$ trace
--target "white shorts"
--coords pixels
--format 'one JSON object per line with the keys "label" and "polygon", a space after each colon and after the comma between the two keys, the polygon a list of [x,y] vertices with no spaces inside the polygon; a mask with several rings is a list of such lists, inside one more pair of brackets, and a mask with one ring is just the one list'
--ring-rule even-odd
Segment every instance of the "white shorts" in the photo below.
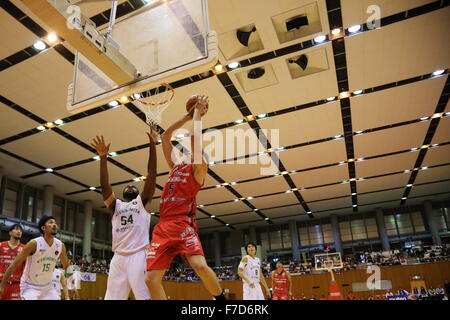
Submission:
{"label": "white shorts", "polygon": [[32,285],[21,281],[20,286],[20,294],[22,300],[61,300],[56,291],[52,283],[44,286],[38,286]]}
{"label": "white shorts", "polygon": [[75,280],[74,275],[73,275],[67,278],[67,286],[68,290],[80,290],[80,282],[82,282],[78,279],[76,279]]}
{"label": "white shorts", "polygon": [[146,262],[147,250],[142,250],[134,254],[126,255],[114,254],[110,264],[110,268],[107,283],[107,289],[105,297],[105,300],[128,300],[130,289],[132,290],[136,300],[150,300],[150,296],[149,291],[145,282],[146,270]]}
{"label": "white shorts", "polygon": [[255,284],[254,288],[252,288],[246,283],[244,283],[243,286],[243,300],[265,300],[264,295],[262,291],[261,285],[259,283]]}

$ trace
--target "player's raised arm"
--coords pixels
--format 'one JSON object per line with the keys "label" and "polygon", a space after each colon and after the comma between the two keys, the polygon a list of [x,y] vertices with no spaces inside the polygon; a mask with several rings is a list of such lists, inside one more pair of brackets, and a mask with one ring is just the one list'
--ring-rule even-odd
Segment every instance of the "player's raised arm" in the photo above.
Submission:
{"label": "player's raised arm", "polygon": [[208,170],[208,166],[203,157],[202,137],[202,133],[201,118],[207,113],[209,105],[208,96],[198,96],[197,102],[194,108],[192,128],[191,131],[192,158],[191,159],[193,164],[195,180],[200,184],[203,185]]}
{"label": "player's raised arm", "polygon": [[154,127],[150,127],[150,133],[147,133],[149,140],[149,156],[147,168],[147,174],[143,190],[141,194],[141,199],[143,204],[147,211],[149,211],[151,202],[153,196],[155,191],[157,170],[157,164],[156,149],[155,145],[158,138],[158,134]]}
{"label": "player's raised arm", "polygon": [[173,132],[183,126],[186,122],[190,121],[193,117],[188,114],[187,114],[182,117],[182,118],[171,125],[161,136],[162,145],[163,151],[164,156],[169,167],[172,169],[175,164],[172,159],[172,156],[173,146],[171,143],[171,139]]}
{"label": "player's raised arm", "polygon": [[3,289],[6,284],[8,281],[11,275],[16,269],[20,265],[25,262],[26,258],[30,255],[34,254],[36,250],[37,246],[37,244],[35,240],[31,240],[23,249],[20,253],[9,266],[6,271],[0,284],[0,298],[3,294]]}
{"label": "player's raised arm", "polygon": [[100,180],[102,192],[103,199],[106,206],[111,214],[114,212],[116,199],[109,183],[109,178],[107,166],[107,157],[111,143],[106,146],[103,136],[96,136],[91,144],[91,146],[95,148],[100,158]]}

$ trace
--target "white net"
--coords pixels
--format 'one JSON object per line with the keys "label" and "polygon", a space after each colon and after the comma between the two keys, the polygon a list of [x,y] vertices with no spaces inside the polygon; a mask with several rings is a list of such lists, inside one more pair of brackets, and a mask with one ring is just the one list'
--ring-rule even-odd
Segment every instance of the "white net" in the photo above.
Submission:
{"label": "white net", "polygon": [[135,104],[143,111],[146,116],[146,123],[152,126],[160,125],[162,118],[162,114],[165,110],[171,103],[173,99],[174,95],[174,90],[169,84],[163,83],[159,87],[147,91],[142,93],[135,93],[133,96]]}

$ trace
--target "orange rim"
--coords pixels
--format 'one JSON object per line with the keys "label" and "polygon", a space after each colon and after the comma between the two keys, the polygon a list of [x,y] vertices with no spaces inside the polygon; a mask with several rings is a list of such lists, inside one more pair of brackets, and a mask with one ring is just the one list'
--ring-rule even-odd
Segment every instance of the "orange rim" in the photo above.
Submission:
{"label": "orange rim", "polygon": [[174,90],[172,86],[170,84],[166,83],[163,83],[159,85],[165,87],[171,92],[171,93],[169,98],[163,101],[155,103],[153,102],[147,102],[140,99],[136,99],[136,100],[145,105],[151,106],[155,106],[162,105],[166,104],[172,100],[174,96]]}

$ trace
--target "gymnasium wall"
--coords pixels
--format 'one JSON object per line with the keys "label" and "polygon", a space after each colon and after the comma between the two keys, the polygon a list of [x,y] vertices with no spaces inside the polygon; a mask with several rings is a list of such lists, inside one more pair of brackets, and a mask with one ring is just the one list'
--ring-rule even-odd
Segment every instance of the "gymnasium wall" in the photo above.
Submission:
{"label": "gymnasium wall", "polygon": [[[450,261],[406,266],[394,266],[381,268],[381,280],[391,280],[393,288],[391,292],[396,292],[400,286],[411,293],[410,279],[412,275],[420,275],[425,282],[428,288],[431,286],[435,287],[442,286],[445,280],[450,280]],[[313,295],[318,299],[323,295],[328,296],[328,286],[331,278],[329,274],[320,274],[318,275],[301,275],[292,277],[293,285],[292,293],[296,297],[304,295],[310,299]],[[211,297],[205,288],[202,283],[164,281],[163,284],[167,295],[173,300],[204,300],[211,299]],[[80,295],[81,299],[87,299],[92,300],[99,296],[104,297],[106,291],[107,275],[97,275],[97,282],[82,282]],[[342,295],[346,296],[351,289],[351,282],[365,282],[370,275],[366,273],[366,270],[353,270],[334,275],[340,287]],[[221,284],[223,288],[229,289],[229,298],[232,299],[242,300],[242,281],[222,281]],[[371,295],[383,294],[386,291],[377,291],[373,292],[365,292],[353,293],[358,299],[367,299]],[[266,279],[270,288],[271,286],[271,279]]]}

